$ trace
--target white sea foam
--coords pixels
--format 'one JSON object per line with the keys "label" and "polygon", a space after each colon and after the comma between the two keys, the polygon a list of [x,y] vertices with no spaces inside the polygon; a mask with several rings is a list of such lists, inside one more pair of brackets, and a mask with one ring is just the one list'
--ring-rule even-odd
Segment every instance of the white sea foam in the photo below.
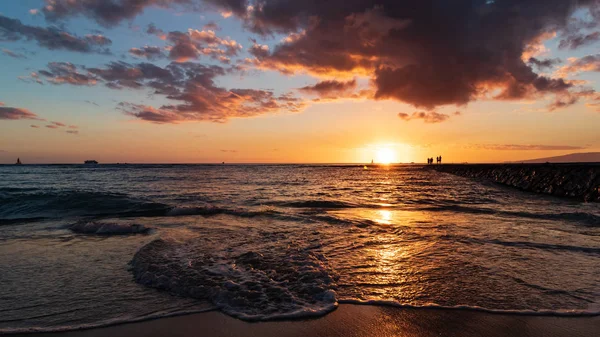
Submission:
{"label": "white sea foam", "polygon": [[221,252],[192,242],[182,244],[163,240],[155,240],[138,251],[131,263],[136,281],[145,285],[166,290],[184,296],[209,300],[227,314],[242,319],[252,321],[317,316],[322,315],[335,309],[337,305],[334,277],[323,256],[302,249],[283,246],[272,247],[272,250],[259,253],[250,251],[242,254]]}

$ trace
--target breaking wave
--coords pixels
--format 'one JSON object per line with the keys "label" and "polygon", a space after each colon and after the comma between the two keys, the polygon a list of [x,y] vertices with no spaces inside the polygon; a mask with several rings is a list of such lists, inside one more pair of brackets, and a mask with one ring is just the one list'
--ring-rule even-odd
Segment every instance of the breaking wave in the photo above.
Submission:
{"label": "breaking wave", "polygon": [[83,234],[108,235],[116,235],[139,234],[144,234],[149,232],[151,229],[140,224],[107,222],[93,221],[81,221],[69,227],[70,230],[76,233]]}
{"label": "breaking wave", "polygon": [[337,308],[335,277],[322,255],[298,248],[274,249],[261,253],[251,251],[235,256],[223,254],[217,251],[204,250],[196,245],[179,243],[158,239],[141,248],[130,263],[136,282],[148,286],[168,291],[182,296],[208,300],[225,313],[244,320],[253,321],[320,316]]}

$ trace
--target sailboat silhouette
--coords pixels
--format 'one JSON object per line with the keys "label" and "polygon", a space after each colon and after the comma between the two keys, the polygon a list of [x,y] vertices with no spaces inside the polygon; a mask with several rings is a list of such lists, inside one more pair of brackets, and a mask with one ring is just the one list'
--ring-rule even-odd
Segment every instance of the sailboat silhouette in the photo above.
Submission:
{"label": "sailboat silhouette", "polygon": [[18,158],[16,164],[14,165],[22,165],[22,161],[21,163],[20,158]]}

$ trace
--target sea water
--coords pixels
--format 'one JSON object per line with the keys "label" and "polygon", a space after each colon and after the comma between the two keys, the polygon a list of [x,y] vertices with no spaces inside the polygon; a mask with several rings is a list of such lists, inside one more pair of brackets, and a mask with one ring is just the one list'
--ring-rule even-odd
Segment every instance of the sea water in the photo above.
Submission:
{"label": "sea water", "polygon": [[335,309],[340,302],[409,307],[434,307],[536,315],[599,315],[600,307],[600,204],[579,202],[523,192],[489,183],[467,179],[414,166],[374,166],[367,169],[350,165],[31,165],[23,166],[0,166],[0,333],[30,331],[58,331],[107,325],[216,309],[237,318],[250,321],[321,316]]}

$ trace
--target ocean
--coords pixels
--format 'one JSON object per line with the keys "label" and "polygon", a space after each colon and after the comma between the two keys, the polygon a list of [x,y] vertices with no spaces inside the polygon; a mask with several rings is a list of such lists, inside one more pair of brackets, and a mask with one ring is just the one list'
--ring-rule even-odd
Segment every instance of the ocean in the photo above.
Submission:
{"label": "ocean", "polygon": [[214,310],[248,321],[324,316],[342,303],[424,308],[428,307],[535,315],[599,315],[600,307],[600,205],[533,194],[409,165],[403,166],[299,165],[29,165],[21,166],[0,166],[0,332],[62,331]]}

